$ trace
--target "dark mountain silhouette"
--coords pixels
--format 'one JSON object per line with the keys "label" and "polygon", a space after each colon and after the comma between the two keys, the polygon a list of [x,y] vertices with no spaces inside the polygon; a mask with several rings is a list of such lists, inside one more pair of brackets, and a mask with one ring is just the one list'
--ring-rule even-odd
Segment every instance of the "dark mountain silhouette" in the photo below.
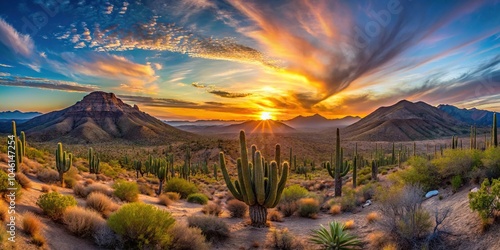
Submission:
{"label": "dark mountain silhouette", "polygon": [[268,120],[257,120],[255,121],[248,121],[241,123],[229,125],[207,126],[186,125],[177,127],[180,129],[194,133],[205,134],[209,133],[212,134],[239,133],[240,130],[245,130],[246,133],[285,133],[296,132],[296,130],[287,125],[283,123],[278,121]]}
{"label": "dark mountain silhouette", "polygon": [[388,107],[381,107],[364,118],[342,130],[343,138],[350,140],[365,141],[406,141],[432,139],[447,136],[466,134],[469,132],[469,127],[464,123],[456,119],[447,113],[435,107],[423,102],[418,102],[414,103],[404,100]]}
{"label": "dark mountain silhouette", "polygon": [[75,143],[90,142],[88,143],[111,141],[115,139],[121,139],[133,142],[156,143],[164,143],[170,140],[181,140],[193,136],[188,133],[172,127],[142,111],[136,106],[133,107],[124,103],[112,93],[99,92],[90,93],[77,103],[65,109],[48,113],[34,118],[18,126],[18,131],[24,130],[30,140],[39,141],[46,141],[59,140],[71,143]]}
{"label": "dark mountain silhouette", "polygon": [[343,118],[337,119],[328,119],[318,114],[310,116],[304,116],[300,115],[296,117],[282,122],[296,129],[304,130],[311,129],[316,129],[337,128],[342,128],[352,124],[360,120],[360,117],[347,116]]}
{"label": "dark mountain silhouette", "polygon": [[[460,109],[457,107],[450,105],[445,105],[441,104],[437,108],[447,113],[456,119],[466,123],[469,125],[475,125],[481,127],[485,127],[492,126],[493,120],[493,114],[494,112],[486,110],[482,110],[474,108],[470,109]],[[497,122],[499,122],[498,120],[497,118]]]}

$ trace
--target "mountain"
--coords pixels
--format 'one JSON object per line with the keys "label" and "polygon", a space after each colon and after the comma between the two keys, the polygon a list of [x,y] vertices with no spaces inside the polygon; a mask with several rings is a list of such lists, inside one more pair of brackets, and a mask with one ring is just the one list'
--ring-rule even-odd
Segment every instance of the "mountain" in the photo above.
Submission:
{"label": "mountain", "polygon": [[468,126],[464,123],[456,119],[447,113],[435,107],[423,102],[418,102],[414,103],[404,100],[388,107],[381,107],[364,118],[342,130],[343,137],[346,139],[360,141],[406,141],[432,139],[447,136],[466,134],[469,130]]}
{"label": "mountain", "polygon": [[474,108],[470,109],[460,109],[454,106],[450,105],[445,105],[441,104],[437,108],[447,113],[456,119],[466,123],[469,125],[476,125],[479,127],[487,127],[492,125],[493,121],[493,111],[482,110]]}
{"label": "mountain", "polygon": [[246,133],[291,133],[297,131],[284,123],[278,121],[268,120],[260,120],[258,121],[248,121],[241,123],[229,125],[215,125],[207,126],[187,125],[179,126],[176,128],[195,133],[214,134],[239,133],[240,130],[245,130]]}
{"label": "mountain", "polygon": [[29,119],[33,118],[42,114],[43,113],[37,112],[22,112],[18,110],[14,110],[16,111],[8,111],[0,112],[0,120],[20,120]]}
{"label": "mountain", "polygon": [[142,111],[136,106],[133,107],[124,103],[112,93],[107,93],[98,91],[90,93],[74,105],[62,110],[52,112],[38,116],[18,126],[18,131],[22,130],[26,132],[28,139],[36,141],[46,141],[59,140],[70,143],[99,142],[111,141],[117,139],[134,142],[163,143],[170,140],[182,140],[191,137],[191,134],[172,127]]}
{"label": "mountain", "polygon": [[296,129],[304,130],[309,129],[316,129],[337,128],[342,128],[352,124],[360,120],[360,117],[347,116],[343,118],[337,119],[328,119],[318,114],[310,116],[304,116],[300,115],[296,117],[289,120],[282,122]]}

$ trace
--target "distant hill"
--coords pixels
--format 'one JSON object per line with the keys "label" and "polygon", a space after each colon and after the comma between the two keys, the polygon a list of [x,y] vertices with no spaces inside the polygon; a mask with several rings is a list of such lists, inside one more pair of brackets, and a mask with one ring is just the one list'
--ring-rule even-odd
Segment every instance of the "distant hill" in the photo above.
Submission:
{"label": "distant hill", "polygon": [[237,133],[241,130],[245,130],[246,133],[287,133],[296,132],[296,130],[287,125],[279,121],[267,120],[262,121],[248,121],[241,123],[229,125],[212,125],[206,126],[188,125],[178,126],[177,128],[187,131],[200,134],[216,134]]}
{"label": "distant hill", "polygon": [[[46,141],[59,140],[71,143],[87,143],[111,141],[115,139],[121,139],[132,142],[157,143],[164,143],[169,140],[181,140],[192,137],[192,134],[185,132],[168,125],[148,114],[139,110],[137,106],[133,107],[124,103],[112,93],[98,92],[91,93],[75,104],[65,109],[38,116],[18,126],[18,131],[24,130],[28,138],[35,141]],[[6,131],[3,129],[5,133],[10,130],[10,124]]]}
{"label": "distant hill", "polygon": [[305,130],[310,130],[315,129],[316,132],[318,129],[335,128],[342,128],[352,124],[360,120],[360,117],[347,116],[343,118],[335,119],[328,119],[318,114],[310,116],[304,116],[300,115],[296,117],[282,122],[296,129]]}
{"label": "distant hill", "polygon": [[8,111],[0,112],[0,119],[1,121],[20,120],[24,120],[31,119],[42,114],[43,113],[37,112],[22,112],[18,110],[14,110],[16,111]]}
{"label": "distant hill", "polygon": [[365,141],[406,141],[432,139],[447,136],[466,134],[469,132],[469,127],[464,123],[456,119],[447,113],[435,107],[423,102],[418,102],[414,103],[404,100],[388,107],[381,107],[364,118],[342,130],[343,137],[348,140]]}
{"label": "distant hill", "polygon": [[[445,105],[441,104],[437,108],[447,113],[456,119],[466,123],[469,125],[476,125],[482,127],[491,127],[493,122],[493,111],[482,110],[474,108],[470,109],[460,109],[457,107],[450,105]],[[497,121],[500,125],[500,121],[498,118]]]}

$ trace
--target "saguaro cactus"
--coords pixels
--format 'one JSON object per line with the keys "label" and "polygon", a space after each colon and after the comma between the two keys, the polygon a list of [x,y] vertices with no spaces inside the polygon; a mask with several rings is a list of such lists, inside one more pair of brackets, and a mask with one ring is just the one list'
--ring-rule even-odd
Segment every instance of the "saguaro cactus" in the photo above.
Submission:
{"label": "saguaro cactus", "polygon": [[[267,209],[275,207],[280,200],[282,192],[285,186],[289,170],[289,166],[287,162],[283,162],[282,166],[278,166],[276,161],[271,162],[267,172],[265,168],[265,162],[260,151],[256,151],[252,157],[256,164],[249,162],[245,135],[244,131],[240,131],[240,140],[241,156],[237,160],[237,164],[238,180],[232,182],[229,176],[226,166],[224,153],[220,152],[219,156],[220,160],[220,165],[226,184],[228,188],[235,198],[246,203],[250,209],[250,213],[251,225],[255,227],[265,227],[267,218]],[[281,168],[281,175],[278,175],[278,168]]]}
{"label": "saguaro cactus", "polygon": [[89,149],[88,156],[89,168],[89,172],[97,175],[99,173],[100,167],[100,161],[99,157],[95,154],[93,149],[91,146]]}
{"label": "saguaro cactus", "polygon": [[357,142],[355,145],[355,151],[353,161],[353,175],[352,179],[353,183],[353,188],[356,188],[357,184],[357,157],[358,159],[357,150]]}
{"label": "saguaro cactus", "polygon": [[143,165],[141,161],[134,160],[133,165],[133,166],[136,171],[137,180],[139,177],[139,173],[142,177],[144,174]]}
{"label": "saguaro cactus", "polygon": [[159,187],[156,193],[158,195],[160,195],[162,192],[163,184],[168,178],[168,171],[170,163],[167,161],[163,159],[156,159],[153,164],[153,168],[155,169],[155,174],[157,177],[159,181]]}
{"label": "saguaro cactus", "polygon": [[14,158],[15,164],[15,169],[14,167],[15,172],[18,172],[21,164],[23,163],[23,157],[25,156],[26,152],[26,137],[24,131],[21,131],[21,133],[19,137],[18,137],[17,133],[17,129],[15,121],[12,121],[12,135],[14,136],[15,148],[15,160]]}
{"label": "saguaro cactus", "polygon": [[58,171],[60,180],[61,186],[64,187],[64,181],[63,176],[70,168],[72,164],[72,159],[73,157],[71,153],[67,153],[66,151],[63,151],[63,146],[61,142],[59,142],[57,146],[56,153],[56,167]]}
{"label": "saguaro cactus", "polygon": [[[333,161],[331,164],[327,163],[327,169],[330,176],[335,179],[335,196],[341,196],[342,192],[342,176],[343,178],[347,174],[349,170],[349,166],[347,164],[343,164],[343,151],[340,145],[340,133],[338,128],[337,127],[336,136],[337,134],[336,141],[336,153],[335,166],[333,166]],[[335,169],[332,168],[335,167]]]}
{"label": "saguaro cactus", "polygon": [[371,166],[372,174],[371,172],[372,176],[372,180],[376,180],[374,181],[378,180],[378,166],[376,162],[374,161],[372,161]]}
{"label": "saguaro cactus", "polygon": [[493,116],[492,134],[492,146],[494,147],[498,147],[498,143],[497,128],[497,122],[496,113],[494,113]]}

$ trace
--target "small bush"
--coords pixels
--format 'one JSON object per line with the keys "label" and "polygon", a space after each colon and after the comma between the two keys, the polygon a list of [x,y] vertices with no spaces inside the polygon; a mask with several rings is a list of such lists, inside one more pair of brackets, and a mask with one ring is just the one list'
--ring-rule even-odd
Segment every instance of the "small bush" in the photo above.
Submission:
{"label": "small bush", "polygon": [[459,175],[455,175],[457,176],[452,177],[451,181],[452,187],[452,189],[454,193],[458,191],[458,190],[462,185],[462,177]]}
{"label": "small bush", "polygon": [[388,239],[387,235],[383,232],[379,231],[374,231],[376,232],[369,233],[367,236],[368,241],[371,246],[375,249],[379,249],[386,243]]}
{"label": "small bush", "polygon": [[92,209],[102,214],[107,214],[107,213],[115,211],[117,209],[118,205],[113,202],[109,197],[103,194],[98,192],[94,192],[87,196],[86,203],[87,207]]}
{"label": "small bush", "polygon": [[303,187],[299,185],[295,184],[285,188],[283,191],[281,198],[281,201],[286,202],[293,201],[297,201],[303,198],[307,197],[308,193],[309,194],[308,190]]}
{"label": "small bush", "polygon": [[56,170],[47,168],[42,168],[44,169],[40,169],[37,173],[37,179],[38,179],[43,182],[48,183],[57,183],[60,181],[59,178],[59,174]]}
{"label": "small bush", "polygon": [[16,175],[16,179],[19,184],[25,189],[31,188],[31,182],[29,178],[25,175],[22,173],[17,173]]}
{"label": "small bush", "polygon": [[3,199],[7,201],[9,200],[8,195],[13,191],[8,189],[11,188],[15,188],[14,193],[15,191],[15,196],[17,201],[19,201],[22,193],[21,190],[22,188],[18,181],[14,180],[12,182],[13,186],[12,186],[7,173],[5,171],[1,170],[0,171],[0,194]]}
{"label": "small bush", "polygon": [[445,179],[456,175],[460,175],[465,177],[468,172],[475,168],[482,168],[481,156],[482,152],[478,150],[446,150],[443,157],[437,158],[431,162],[436,165],[441,178]]}
{"label": "small bush", "polygon": [[43,193],[47,193],[50,192],[51,189],[50,186],[43,184],[41,186],[41,190]]}
{"label": "small bush", "polygon": [[36,245],[37,246],[41,247],[45,245],[46,245],[46,240],[44,236],[40,233],[38,233],[32,236],[32,243]]}
{"label": "small bush", "polygon": [[113,190],[108,186],[104,184],[98,183],[93,183],[85,187],[86,186],[80,184],[76,184],[73,190],[75,194],[85,199],[88,195],[92,193],[97,192],[110,196],[113,194]]}
{"label": "small bush", "polygon": [[355,227],[355,223],[354,220],[348,220],[350,221],[346,221],[344,225],[344,228],[348,230],[351,229],[353,229]]}
{"label": "small bush", "polygon": [[267,216],[270,221],[281,222],[283,222],[283,216],[280,211],[275,210],[271,210],[268,212],[268,216]]}
{"label": "small bush", "polygon": [[301,217],[304,217],[315,218],[320,209],[319,201],[313,198],[303,198],[298,201],[298,203],[299,207],[298,212]]}
{"label": "small bush", "polygon": [[332,246],[336,247],[332,249],[354,249],[354,247],[361,245],[361,241],[358,240],[356,236],[351,235],[345,231],[345,225],[335,221],[330,223],[326,229],[322,224],[320,229],[316,230],[312,230],[313,233],[310,241],[315,244],[320,246],[323,249],[328,249]]}
{"label": "small bush", "polygon": [[202,233],[206,238],[207,240],[212,241],[220,241],[225,239],[229,237],[230,233],[228,225],[224,221],[217,217],[211,216],[192,216],[187,218],[188,223],[190,227],[196,227],[201,229]]}
{"label": "small bush", "polygon": [[394,243],[389,243],[385,244],[382,248],[382,250],[398,250],[398,248],[396,244]]}
{"label": "small bush", "polygon": [[54,220],[58,220],[62,217],[64,210],[68,207],[77,205],[77,202],[73,196],[65,195],[55,192],[49,192],[51,193],[42,194],[38,199],[36,203],[50,218]]}
{"label": "small bush", "polygon": [[426,158],[422,157],[411,157],[408,162],[410,167],[398,172],[398,174],[402,179],[404,184],[411,185],[421,185],[424,191],[428,191],[437,188],[439,181],[439,174],[435,166],[432,165]]}
{"label": "small bush", "polygon": [[195,227],[188,227],[186,224],[177,223],[169,229],[168,233],[171,235],[172,239],[168,249],[177,250],[206,250],[210,249],[210,245],[205,242],[205,237],[200,229]]}
{"label": "small bush", "polygon": [[278,210],[282,212],[282,214],[286,217],[292,216],[298,209],[298,206],[297,201],[290,201],[288,202],[280,202],[277,207]]}
{"label": "small bush", "polygon": [[330,207],[330,212],[332,215],[336,215],[341,213],[341,206],[339,205],[334,205]]}
{"label": "small bush", "polygon": [[120,249],[124,248],[120,246],[120,241],[118,235],[112,230],[111,230],[107,224],[103,224],[96,227],[92,236],[94,240],[94,241],[98,246],[107,248],[108,249]]}
{"label": "small bush", "polygon": [[379,214],[375,212],[370,212],[372,213],[369,213],[366,217],[368,223],[372,223],[378,221],[380,218]]}
{"label": "small bush", "polygon": [[119,235],[122,236],[125,244],[125,248],[153,248],[157,247],[164,248],[169,242],[171,238],[170,235],[166,234],[167,230],[173,225],[175,221],[169,212],[156,208],[155,206],[142,203],[130,203],[124,205],[116,212],[111,215],[108,220],[108,224],[111,229]]}
{"label": "small bush", "polygon": [[208,202],[208,198],[205,194],[199,193],[194,193],[187,196],[187,201],[191,203],[195,203],[204,205],[205,204]]}
{"label": "small bush", "polygon": [[175,192],[166,192],[165,194],[170,200],[175,202],[176,201],[180,200],[181,196],[179,193]]}
{"label": "small bush", "polygon": [[67,176],[64,176],[64,183],[66,188],[72,188],[76,185],[77,181],[75,178]]}
{"label": "small bush", "polygon": [[168,207],[169,206],[173,203],[166,194],[161,194],[158,198],[158,200],[159,204],[164,205]]}
{"label": "small bush", "polygon": [[275,249],[288,250],[300,250],[305,249],[305,247],[303,243],[299,240],[296,239],[298,238],[291,233],[287,230],[289,229],[285,228],[281,230],[277,229],[271,229],[271,232],[266,244],[269,248]]}
{"label": "small bush", "polygon": [[166,183],[165,190],[167,192],[176,192],[180,194],[181,198],[185,198],[189,195],[198,192],[198,189],[195,184],[192,183],[186,180],[179,178],[172,178]]}
{"label": "small bush", "polygon": [[27,234],[32,236],[40,233],[43,225],[39,218],[34,214],[30,212],[26,212],[23,216],[22,225],[23,225],[23,229]]}
{"label": "small bush", "polygon": [[343,212],[351,212],[355,210],[356,208],[356,191],[350,188],[345,188],[344,187],[342,196],[340,198],[340,205]]}
{"label": "small bush", "polygon": [[117,197],[123,201],[132,202],[137,201],[138,199],[139,191],[137,183],[131,182],[121,181],[117,181],[119,182],[114,183],[113,188],[115,189],[114,194]]}
{"label": "small bush", "polygon": [[87,237],[92,235],[99,226],[105,224],[105,220],[101,216],[100,214],[92,210],[86,209],[79,207],[71,207],[66,209],[63,215],[63,221],[66,225],[69,231],[80,237]]}
{"label": "small bush", "polygon": [[211,215],[218,216],[222,213],[222,209],[221,205],[215,202],[208,202],[208,204],[204,205],[202,209],[202,212],[205,214]]}
{"label": "small bush", "polygon": [[473,192],[469,193],[469,204],[471,209],[478,212],[483,222],[487,222],[489,219],[493,219],[497,213],[500,209],[500,180],[494,178],[491,184],[488,179],[485,179],[481,185],[481,188],[477,192]]}
{"label": "small bush", "polygon": [[245,216],[248,210],[248,207],[244,202],[234,199],[229,201],[228,200],[226,208],[229,210],[231,217],[236,218],[241,218]]}

